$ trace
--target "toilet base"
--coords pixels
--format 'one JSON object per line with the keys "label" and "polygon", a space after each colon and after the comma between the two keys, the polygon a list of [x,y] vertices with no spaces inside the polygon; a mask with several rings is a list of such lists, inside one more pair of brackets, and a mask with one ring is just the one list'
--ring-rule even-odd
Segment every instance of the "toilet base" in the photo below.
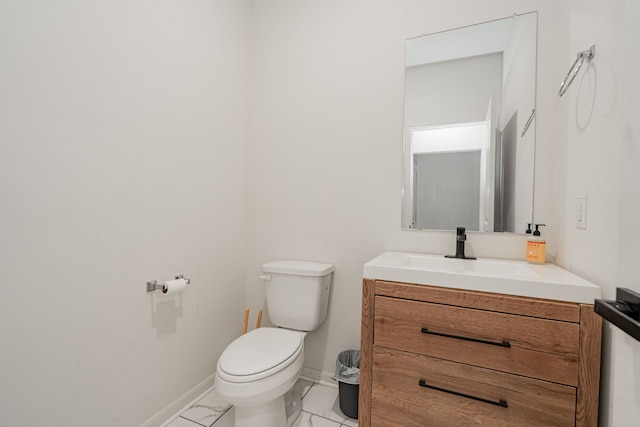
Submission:
{"label": "toilet base", "polygon": [[235,418],[234,427],[254,427],[258,426],[265,427],[283,427],[287,426],[287,421],[286,417],[284,396],[280,396],[274,400],[259,406],[243,407],[235,406]]}
{"label": "toilet base", "polygon": [[301,395],[297,392],[292,389],[284,395],[285,402],[287,424],[288,427],[292,426],[293,424],[300,414],[302,409],[302,400]]}
{"label": "toilet base", "polygon": [[259,406],[245,407],[235,407],[235,414],[234,427],[254,427],[258,426],[263,427],[288,427],[292,425],[301,413],[302,405],[301,396],[292,389],[283,396],[265,404]]}

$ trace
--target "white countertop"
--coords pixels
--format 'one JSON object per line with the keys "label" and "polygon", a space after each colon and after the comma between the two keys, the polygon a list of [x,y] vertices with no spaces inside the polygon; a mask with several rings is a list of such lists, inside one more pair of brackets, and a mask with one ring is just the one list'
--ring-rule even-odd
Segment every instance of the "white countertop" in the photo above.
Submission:
{"label": "white countertop", "polygon": [[525,261],[480,258],[473,260],[451,259],[438,255],[391,251],[383,253],[365,264],[363,271],[363,278],[429,285],[452,288],[505,294],[580,303],[593,304],[595,299],[601,297],[600,287],[576,275],[553,264],[530,264]]}

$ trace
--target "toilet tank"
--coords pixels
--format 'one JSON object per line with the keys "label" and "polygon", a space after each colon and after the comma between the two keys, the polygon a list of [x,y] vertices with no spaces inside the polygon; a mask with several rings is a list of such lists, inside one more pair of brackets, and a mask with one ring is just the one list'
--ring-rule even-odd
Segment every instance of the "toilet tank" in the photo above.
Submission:
{"label": "toilet tank", "polygon": [[266,285],[266,301],[268,316],[270,320],[274,325],[289,329],[304,331],[313,331],[321,325],[326,316],[330,291],[332,273],[334,269],[333,265],[324,263],[294,260],[282,260],[269,262],[262,265],[263,278]]}

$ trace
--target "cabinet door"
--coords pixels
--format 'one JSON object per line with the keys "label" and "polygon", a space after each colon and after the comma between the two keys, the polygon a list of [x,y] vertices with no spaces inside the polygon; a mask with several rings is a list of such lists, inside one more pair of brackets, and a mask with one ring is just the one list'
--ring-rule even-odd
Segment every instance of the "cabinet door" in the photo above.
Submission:
{"label": "cabinet door", "polygon": [[575,425],[575,412],[576,392],[575,388],[435,358],[374,346],[372,380],[372,425],[424,426],[445,427],[450,426],[567,427]]}
{"label": "cabinet door", "polygon": [[376,296],[374,320],[375,325],[374,344],[387,347],[512,373],[574,386],[578,383],[579,324],[438,304]]}

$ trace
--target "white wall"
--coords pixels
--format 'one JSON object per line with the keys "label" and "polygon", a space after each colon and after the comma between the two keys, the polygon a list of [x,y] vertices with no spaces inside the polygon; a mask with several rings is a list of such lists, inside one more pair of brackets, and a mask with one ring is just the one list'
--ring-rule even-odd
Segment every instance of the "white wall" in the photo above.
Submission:
{"label": "white wall", "polygon": [[[640,213],[638,135],[638,7],[635,0],[595,1],[518,0],[478,1],[370,0],[303,2],[292,0],[151,2],[3,1],[0,5],[0,149],[0,265],[4,287],[0,307],[1,354],[0,410],[7,425],[137,425],[213,374],[218,354],[237,333],[245,298],[254,311],[264,303],[259,264],[277,258],[301,258],[331,262],[337,266],[328,322],[307,337],[306,366],[332,372],[338,351],[359,346],[361,265],[386,249],[452,254],[456,247],[452,232],[401,232],[400,211],[404,43],[410,37],[535,10],[539,12],[535,221],[547,223],[548,253],[563,266],[601,285],[610,299],[618,285],[639,289],[634,268],[639,255],[637,220]],[[605,326],[602,426],[630,427],[640,411],[639,344],[620,332]],[[524,236],[471,234],[469,255],[524,259]],[[167,278],[182,272],[193,278],[193,286],[182,294],[181,306],[157,301],[142,291],[146,280]],[[597,42],[599,51],[588,79],[578,80],[564,98],[557,98],[558,85],[576,53]],[[575,196],[589,195],[588,230],[574,229]],[[163,167],[171,168],[172,176],[156,174]],[[595,101],[587,97],[595,79]],[[246,101],[251,98],[248,124]]]}
{"label": "white wall", "polygon": [[[257,307],[263,304],[263,288],[257,277],[259,263],[275,258],[298,257],[332,262],[337,266],[328,322],[307,337],[307,366],[331,372],[337,352],[359,346],[360,286],[362,264],[382,251],[397,249],[448,254],[455,249],[453,233],[400,231],[400,207],[404,40],[410,37],[535,10],[539,11],[538,79],[535,130],[536,135],[535,222],[546,223],[548,258],[600,285],[606,298],[612,298],[617,284],[637,289],[638,229],[636,222],[640,212],[637,121],[638,113],[638,7],[632,0],[602,1],[498,1],[488,4],[471,1],[327,1],[320,3],[275,0],[254,3],[254,72],[249,167],[250,246],[248,252],[248,302]],[[601,425],[614,427],[632,425],[640,410],[639,370],[640,352],[637,342],[605,324]],[[523,236],[472,234],[467,241],[474,255],[523,259],[525,243]],[[577,79],[565,98],[557,98],[558,85],[578,52],[594,43],[598,43],[598,54],[589,78]],[[575,197],[588,194],[588,230],[575,230]],[[595,89],[596,100],[586,97]]]}
{"label": "white wall", "polygon": [[[560,196],[558,200],[558,263],[601,285],[605,299],[615,299],[615,287],[628,287],[640,293],[637,265],[640,254],[638,219],[640,215],[640,167],[640,126],[637,121],[640,116],[640,82],[640,34],[637,23],[640,18],[640,5],[634,0],[618,0],[609,2],[591,1],[570,1],[567,18],[570,34],[566,63],[567,69],[577,53],[596,43],[596,56],[589,66],[581,72],[565,95],[559,99],[560,114],[564,116],[558,139],[559,151],[559,180]],[[640,343],[604,321],[603,360],[600,425],[615,427],[636,427],[640,418]],[[587,230],[578,230],[575,225],[576,197],[587,195]]]}
{"label": "white wall", "polygon": [[[0,275],[3,284],[0,302],[0,412],[3,426],[137,426],[213,374],[218,355],[241,330],[244,302],[245,190],[248,1],[102,1],[4,1],[0,2]],[[184,272],[193,282],[178,298],[163,300],[145,293],[145,282],[152,279],[166,280]]]}
{"label": "white wall", "polygon": [[[359,347],[362,265],[384,250],[411,250],[444,254],[455,252],[454,232],[410,232],[401,230],[401,201],[404,51],[406,38],[536,10],[540,10],[540,67],[546,72],[539,74],[538,121],[544,125],[537,126],[538,154],[552,173],[536,177],[536,222],[548,223],[554,216],[554,189],[557,78],[565,66],[549,69],[550,64],[556,64],[560,47],[555,28],[561,28],[554,1],[494,1],[489,4],[470,0],[451,2],[406,0],[400,1],[343,1],[303,2],[292,0],[254,1],[252,30],[253,62],[248,194],[250,241],[247,260],[247,300],[254,310],[264,305],[263,283],[258,279],[260,263],[279,258],[301,258],[335,263],[336,268],[329,318],[321,328],[307,337],[305,366],[332,373],[338,351]],[[524,236],[473,234],[468,239],[469,253],[479,256],[525,259]],[[555,252],[553,238],[547,246]]]}

